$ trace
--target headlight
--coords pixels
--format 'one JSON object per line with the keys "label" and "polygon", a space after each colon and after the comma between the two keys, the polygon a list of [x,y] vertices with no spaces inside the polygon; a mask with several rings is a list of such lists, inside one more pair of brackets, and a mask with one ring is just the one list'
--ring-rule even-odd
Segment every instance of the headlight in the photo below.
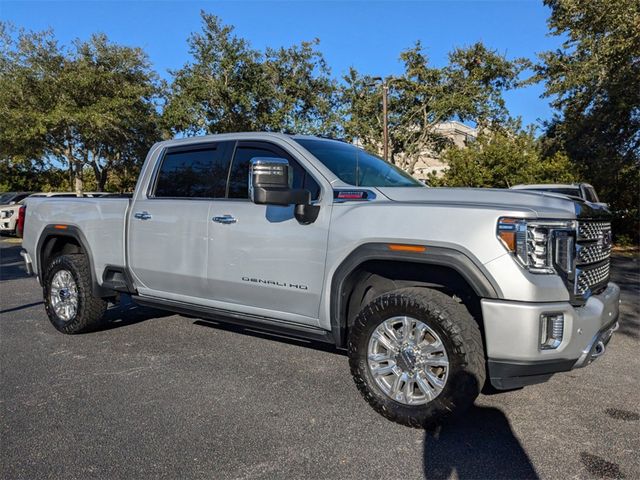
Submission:
{"label": "headlight", "polygon": [[543,220],[528,221],[524,219],[502,217],[498,220],[497,236],[508,251],[514,254],[520,264],[533,273],[563,273],[568,274],[572,273],[575,249],[575,235],[576,225],[575,221],[565,221]]}
{"label": "headlight", "polygon": [[4,210],[0,212],[0,218],[10,218],[13,214],[13,210]]}

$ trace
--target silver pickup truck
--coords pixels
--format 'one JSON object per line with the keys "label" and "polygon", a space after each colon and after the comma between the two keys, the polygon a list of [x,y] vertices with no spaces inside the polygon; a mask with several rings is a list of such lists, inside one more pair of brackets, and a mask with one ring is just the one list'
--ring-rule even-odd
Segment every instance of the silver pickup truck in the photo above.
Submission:
{"label": "silver pickup truck", "polygon": [[611,231],[608,212],[601,206],[559,195],[511,190],[429,188],[388,163],[348,143],[314,137],[264,133],[238,133],[172,140],[156,144],[148,154],[132,198],[28,199],[22,253],[29,271],[36,273],[43,288],[46,311],[54,327],[68,335],[97,327],[108,304],[125,292],[139,304],[330,343],[347,350],[355,384],[373,408],[390,419],[411,426],[423,426],[455,414],[471,404],[485,385],[504,391],[547,380],[552,374],[585,366],[601,355],[618,323],[619,287],[609,281]]}

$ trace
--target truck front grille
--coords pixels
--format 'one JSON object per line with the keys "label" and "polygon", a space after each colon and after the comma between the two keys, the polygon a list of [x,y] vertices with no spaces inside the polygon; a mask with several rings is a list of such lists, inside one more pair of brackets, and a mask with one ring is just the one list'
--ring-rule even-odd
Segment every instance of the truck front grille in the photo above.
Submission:
{"label": "truck front grille", "polygon": [[574,292],[577,297],[583,300],[594,294],[598,294],[607,287],[610,275],[611,233],[611,226],[609,222],[595,221],[581,221],[578,225],[576,252],[576,263],[574,287]]}

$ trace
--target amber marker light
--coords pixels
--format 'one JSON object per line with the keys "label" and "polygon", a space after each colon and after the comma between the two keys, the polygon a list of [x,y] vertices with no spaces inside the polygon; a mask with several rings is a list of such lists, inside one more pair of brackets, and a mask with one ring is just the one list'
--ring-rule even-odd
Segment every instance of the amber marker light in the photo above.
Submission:
{"label": "amber marker light", "polygon": [[388,244],[388,248],[392,251],[418,252],[425,252],[427,247],[418,245],[394,244]]}
{"label": "amber marker light", "polygon": [[517,220],[513,218],[502,218],[499,220],[497,234],[499,238],[510,252],[516,252],[516,242]]}
{"label": "amber marker light", "polygon": [[65,230],[69,227],[66,225],[55,225],[54,228],[57,229],[61,230]]}

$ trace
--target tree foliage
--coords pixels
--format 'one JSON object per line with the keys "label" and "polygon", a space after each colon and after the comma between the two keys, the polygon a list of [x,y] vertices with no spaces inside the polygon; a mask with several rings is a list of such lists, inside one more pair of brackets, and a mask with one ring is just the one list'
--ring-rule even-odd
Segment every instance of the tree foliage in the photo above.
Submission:
{"label": "tree foliage", "polygon": [[53,162],[66,168],[69,180],[78,191],[82,190],[86,166],[95,173],[96,187],[100,190],[104,189],[110,172],[139,166],[148,148],[159,136],[155,99],[158,93],[155,73],[151,69],[145,53],[141,49],[115,45],[102,34],[93,35],[87,42],[75,41],[70,49],[61,47],[50,32],[33,33],[21,31],[14,39],[3,24],[2,29],[2,59],[0,63],[0,152],[12,163],[41,161]]}
{"label": "tree foliage", "polygon": [[564,150],[581,171],[583,176],[595,186],[603,199],[611,204],[615,210],[635,209],[637,219],[640,184],[640,3],[636,0],[545,0],[545,4],[551,8],[551,15],[548,22],[552,35],[561,36],[564,40],[559,49],[542,53],[535,80],[545,82],[547,95],[559,113],[547,126],[545,143],[549,152]]}
{"label": "tree foliage", "polygon": [[523,129],[516,123],[499,130],[488,130],[480,134],[477,140],[468,144],[465,148],[452,147],[446,150],[442,158],[448,166],[442,177],[430,176],[430,184],[437,186],[507,188],[517,184],[556,183],[571,183],[578,179],[568,158],[561,151],[549,156],[543,154],[542,145],[535,136],[533,128]]}
{"label": "tree foliage", "polygon": [[[414,47],[401,53],[404,70],[402,75],[384,80],[388,90],[390,160],[412,174],[419,157],[426,153],[437,154],[449,143],[438,131],[437,126],[442,122],[454,119],[473,122],[481,128],[498,128],[510,118],[503,99],[504,90],[517,87],[519,75],[529,63],[524,59],[510,60],[478,43],[466,48],[457,49],[450,53],[448,64],[442,68],[431,65],[419,41]],[[345,122],[346,137],[356,138],[367,148],[380,151],[382,145],[382,132],[383,124],[380,85],[375,82],[372,76],[359,73],[352,68],[344,80],[343,98],[348,116]]]}
{"label": "tree foliage", "polygon": [[337,88],[322,54],[317,50],[318,40],[278,49],[267,48],[264,52],[254,49],[246,40],[235,35],[233,27],[222,23],[218,17],[202,12],[203,31],[192,34],[188,41],[192,60],[174,73],[164,112],[164,123],[171,131],[188,135],[242,131],[273,131],[324,134],[335,132],[337,127]]}

